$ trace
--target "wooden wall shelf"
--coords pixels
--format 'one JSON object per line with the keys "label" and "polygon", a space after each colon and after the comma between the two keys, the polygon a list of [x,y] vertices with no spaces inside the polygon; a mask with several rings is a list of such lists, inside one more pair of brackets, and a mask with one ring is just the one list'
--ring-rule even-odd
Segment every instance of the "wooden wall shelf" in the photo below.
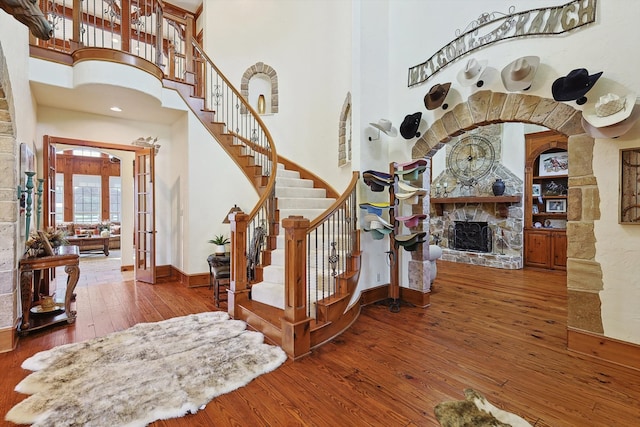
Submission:
{"label": "wooden wall shelf", "polygon": [[430,202],[433,206],[438,216],[442,216],[443,212],[443,205],[448,204],[471,203],[490,203],[503,204],[499,208],[499,215],[504,218],[508,216],[508,209],[506,204],[520,203],[522,196],[516,195],[514,196],[479,196],[457,197],[443,197],[431,198]]}

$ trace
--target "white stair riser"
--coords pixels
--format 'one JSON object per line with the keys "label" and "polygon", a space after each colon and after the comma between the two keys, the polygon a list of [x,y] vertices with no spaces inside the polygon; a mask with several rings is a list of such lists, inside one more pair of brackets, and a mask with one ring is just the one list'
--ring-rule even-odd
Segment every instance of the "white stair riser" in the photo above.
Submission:
{"label": "white stair riser", "polygon": [[287,178],[300,179],[300,175],[298,171],[294,171],[278,168],[276,171],[276,176],[278,177]]}
{"label": "white stair riser", "polygon": [[[284,293],[285,289],[283,285],[267,282],[262,282],[252,287],[252,300],[253,300],[279,308],[284,310]],[[316,313],[316,304],[317,298],[321,299],[327,297],[328,295],[321,293],[316,294],[315,290],[312,289],[309,296],[310,304],[311,317],[315,319]]]}
{"label": "white stair riser", "polygon": [[282,187],[276,186],[276,190],[275,194],[277,198],[304,198],[308,197],[313,198],[324,198],[326,195],[326,190],[321,188],[297,187]]}
{"label": "white stair riser", "polygon": [[284,210],[293,209],[322,209],[323,211],[330,207],[335,201],[335,199],[323,198],[287,198],[285,197],[281,198],[279,197],[277,201],[277,206],[280,211]]}
{"label": "white stair riser", "polygon": [[325,211],[325,209],[278,209],[280,217],[280,221],[291,216],[301,216],[311,221],[323,214]]}
{"label": "white stair riser", "polygon": [[[312,287],[320,289],[329,289],[332,282],[332,270],[326,268],[323,270],[317,270],[313,268],[311,270],[311,283]],[[276,283],[284,285],[284,267],[280,266],[269,265],[263,268],[263,282]],[[341,274],[341,271],[336,271],[337,275]],[[321,274],[324,270],[325,275]]]}
{"label": "white stair riser", "polygon": [[276,177],[276,188],[281,187],[299,187],[314,188],[313,180],[293,178],[283,177]]}

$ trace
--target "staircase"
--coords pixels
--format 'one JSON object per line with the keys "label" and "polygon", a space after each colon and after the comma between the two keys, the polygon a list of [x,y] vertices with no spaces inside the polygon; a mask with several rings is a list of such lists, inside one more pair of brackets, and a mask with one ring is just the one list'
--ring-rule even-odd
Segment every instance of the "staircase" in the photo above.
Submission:
{"label": "staircase", "polygon": [[[284,165],[279,163],[276,174],[276,204],[280,221],[290,216],[301,216],[311,220],[321,215],[335,202],[335,198],[326,198],[326,189],[314,188],[314,181],[307,179],[302,179],[299,172],[285,169]],[[263,277],[262,281],[253,285],[251,289],[251,299],[277,308],[284,309],[285,258],[284,240],[284,228],[280,226],[275,248],[270,253],[271,264],[262,268]]]}

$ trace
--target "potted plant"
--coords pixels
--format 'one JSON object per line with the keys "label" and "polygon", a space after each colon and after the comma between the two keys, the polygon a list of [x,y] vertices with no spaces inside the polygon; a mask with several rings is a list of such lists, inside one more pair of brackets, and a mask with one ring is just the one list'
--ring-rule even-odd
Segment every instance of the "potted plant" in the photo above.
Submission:
{"label": "potted plant", "polygon": [[208,241],[208,242],[216,245],[215,254],[218,255],[222,255],[226,252],[226,248],[225,245],[229,243],[230,243],[229,239],[222,234],[218,235],[217,235],[212,239]]}

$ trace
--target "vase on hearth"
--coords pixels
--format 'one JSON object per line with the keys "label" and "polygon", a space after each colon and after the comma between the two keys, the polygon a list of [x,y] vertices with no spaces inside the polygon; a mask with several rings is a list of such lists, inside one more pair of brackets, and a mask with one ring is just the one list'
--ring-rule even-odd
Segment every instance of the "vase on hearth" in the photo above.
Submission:
{"label": "vase on hearth", "polygon": [[498,179],[493,183],[492,188],[493,194],[496,196],[500,196],[504,194],[505,188],[505,184],[502,179]]}

